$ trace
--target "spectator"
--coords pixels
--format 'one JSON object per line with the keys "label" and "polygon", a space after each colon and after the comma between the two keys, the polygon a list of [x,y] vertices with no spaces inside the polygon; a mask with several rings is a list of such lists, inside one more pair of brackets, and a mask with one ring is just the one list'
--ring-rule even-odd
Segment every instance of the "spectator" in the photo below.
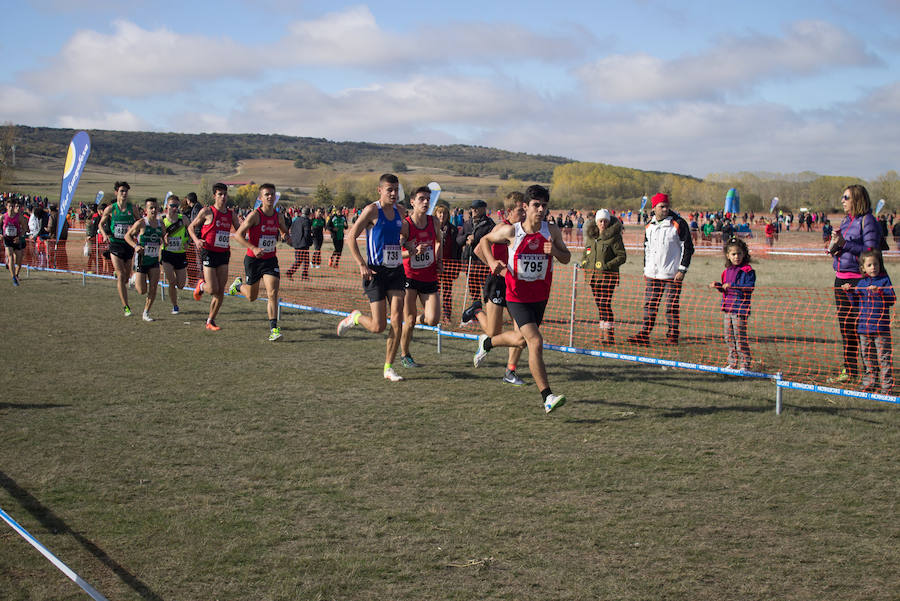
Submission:
{"label": "spectator", "polygon": [[614,317],[612,309],[612,299],[614,291],[619,282],[619,267],[626,262],[626,252],[622,235],[622,222],[605,209],[597,212],[594,222],[589,223],[585,229],[586,241],[581,266],[590,277],[589,282],[599,314],[600,344],[615,344]]}
{"label": "spectator", "polygon": [[646,282],[644,298],[644,310],[642,327],[638,333],[628,338],[628,342],[645,346],[649,344],[649,335],[655,324],[657,309],[664,294],[667,298],[666,310],[667,320],[667,342],[673,345],[678,343],[680,334],[680,298],[683,279],[689,267],[694,250],[688,226],[684,219],[670,209],[668,194],[656,193],[651,200],[653,216],[645,230],[644,247],[644,274]]}
{"label": "spectator", "polygon": [[481,299],[482,287],[487,271],[483,262],[475,255],[474,250],[482,237],[493,229],[495,223],[486,214],[487,203],[483,200],[477,199],[472,202],[472,217],[466,221],[457,236],[457,244],[461,249],[461,260],[465,263],[469,263],[468,287],[469,293],[473,302]]}
{"label": "spectator", "polygon": [[[287,278],[292,279],[299,266],[301,270],[301,280],[309,280],[309,248],[313,241],[311,228],[310,211],[309,207],[304,207],[300,215],[293,221],[289,231],[290,235],[291,245],[294,249],[294,261],[287,273]],[[350,243],[356,244],[355,240]]]}

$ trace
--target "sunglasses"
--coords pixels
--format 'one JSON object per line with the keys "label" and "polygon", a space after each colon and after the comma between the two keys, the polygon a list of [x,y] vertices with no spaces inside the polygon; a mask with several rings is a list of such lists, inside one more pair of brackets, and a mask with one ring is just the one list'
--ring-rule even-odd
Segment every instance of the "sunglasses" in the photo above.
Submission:
{"label": "sunglasses", "polygon": [[169,204],[168,207],[171,208],[177,208],[180,206],[177,204]]}
{"label": "sunglasses", "polygon": [[849,195],[845,194],[840,198],[843,200],[851,200],[851,197]]}

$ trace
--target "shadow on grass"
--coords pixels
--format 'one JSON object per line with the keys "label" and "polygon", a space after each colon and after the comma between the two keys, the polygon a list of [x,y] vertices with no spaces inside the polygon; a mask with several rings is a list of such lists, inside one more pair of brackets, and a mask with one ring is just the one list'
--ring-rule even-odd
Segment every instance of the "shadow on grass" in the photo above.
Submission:
{"label": "shadow on grass", "polygon": [[144,599],[151,601],[164,601],[161,597],[153,591],[144,583],[109,556],[106,552],[81,534],[75,531],[64,521],[27,491],[22,488],[11,478],[3,472],[0,472],[0,485],[27,511],[47,529],[55,533],[64,533],[70,535],[95,557],[110,569],[127,585]]}
{"label": "shadow on grass", "polygon": [[[618,407],[630,410],[646,410],[658,412],[659,417],[668,418],[678,418],[710,415],[727,412],[758,413],[774,412],[774,403],[761,398],[759,405],[694,406],[678,407],[666,407],[617,401],[611,401],[600,399],[577,400],[576,402],[580,403],[613,407]],[[884,413],[890,409],[884,407],[850,408],[810,406],[801,406],[782,403],[783,410],[791,410],[800,413],[825,414],[840,416],[849,419],[871,424],[881,424],[876,420],[850,414],[859,412],[874,413]],[[599,423],[614,421],[607,418],[592,420],[568,420],[574,423]],[[699,391],[695,386],[691,386],[690,390]],[[720,392],[707,390],[706,393]],[[630,419],[634,416],[622,416]]]}
{"label": "shadow on grass", "polygon": [[17,403],[0,403],[0,410],[5,409],[49,409],[70,407],[72,405],[62,404],[39,404]]}

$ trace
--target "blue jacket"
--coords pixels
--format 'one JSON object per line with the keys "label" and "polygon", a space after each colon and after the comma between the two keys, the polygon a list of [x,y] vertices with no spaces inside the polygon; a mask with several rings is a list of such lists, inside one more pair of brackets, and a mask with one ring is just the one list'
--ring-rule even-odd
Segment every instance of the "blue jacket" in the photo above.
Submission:
{"label": "blue jacket", "polygon": [[[755,284],[755,272],[748,263],[739,267],[730,266],[723,271],[721,278],[721,283],[716,283],[716,287],[723,295],[720,309],[724,312],[743,316],[749,316],[751,305],[751,297]],[[730,288],[723,290],[721,284],[728,283]]]}
{"label": "blue jacket", "polygon": [[[896,302],[896,295],[889,276],[883,272],[873,278],[863,277],[851,291],[852,297],[859,310],[859,315],[857,329],[858,334],[883,336],[890,335],[890,308]],[[878,290],[872,291],[868,290],[868,286],[877,286]]]}
{"label": "blue jacket", "polygon": [[863,252],[869,250],[880,250],[882,237],[881,228],[877,220],[870,211],[858,217],[845,216],[840,225],[840,232],[845,242],[843,248],[836,251],[833,266],[835,271],[859,273],[858,257]]}

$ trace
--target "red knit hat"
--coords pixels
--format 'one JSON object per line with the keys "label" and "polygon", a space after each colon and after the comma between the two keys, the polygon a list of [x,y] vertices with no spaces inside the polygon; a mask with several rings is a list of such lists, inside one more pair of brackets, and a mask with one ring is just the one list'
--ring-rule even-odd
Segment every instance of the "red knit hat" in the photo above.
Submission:
{"label": "red knit hat", "polygon": [[669,195],[662,193],[657,193],[652,197],[651,202],[651,208],[655,208],[658,204],[663,203],[669,203]]}

